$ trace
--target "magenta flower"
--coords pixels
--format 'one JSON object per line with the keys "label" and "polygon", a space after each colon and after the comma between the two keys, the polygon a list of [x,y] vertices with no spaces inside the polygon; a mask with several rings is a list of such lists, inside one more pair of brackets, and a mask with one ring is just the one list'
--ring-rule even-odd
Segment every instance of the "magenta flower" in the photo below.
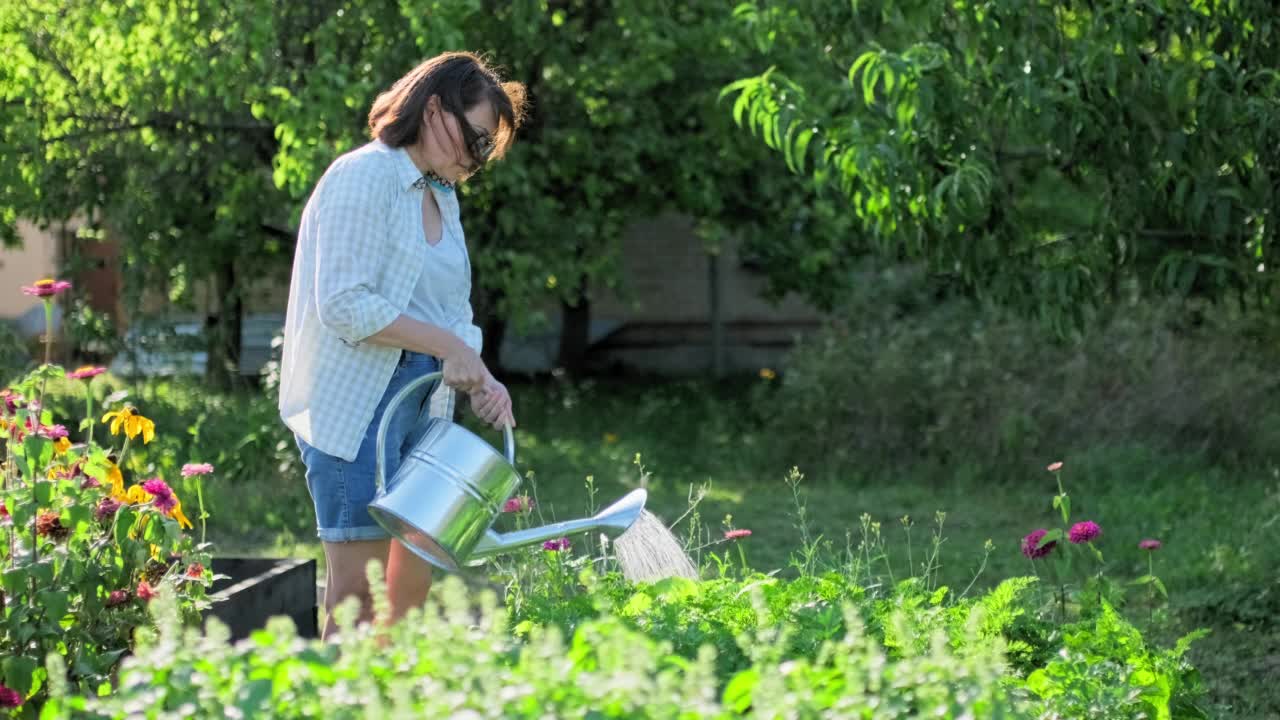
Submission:
{"label": "magenta flower", "polygon": [[727,540],[734,540],[750,536],[752,535],[752,531],[748,529],[736,529],[732,530],[724,531],[724,538]]}
{"label": "magenta flower", "polygon": [[1152,551],[1159,549],[1162,547],[1161,541],[1156,539],[1145,539],[1139,542],[1138,547],[1143,550]]}
{"label": "magenta flower", "polygon": [[35,297],[44,298],[48,298],[58,295],[72,287],[71,283],[67,281],[48,279],[43,279],[38,281],[31,286],[23,286],[21,289],[24,294]]}
{"label": "magenta flower", "polygon": [[527,496],[522,495],[508,499],[503,506],[502,512],[507,513],[513,513],[531,511],[535,504],[533,499]]}
{"label": "magenta flower", "polygon": [[542,546],[545,551],[554,552],[570,550],[571,544],[569,538],[560,538],[544,542]]}
{"label": "magenta flower", "polygon": [[214,471],[214,467],[208,463],[188,463],[183,466],[180,474],[184,477],[189,477],[209,474]]}
{"label": "magenta flower", "polygon": [[114,590],[109,593],[106,603],[106,607],[112,607],[120,605],[126,602],[130,599],[130,593],[126,590]]}
{"label": "magenta flower", "polygon": [[1092,521],[1082,521],[1074,525],[1070,528],[1068,537],[1070,542],[1074,544],[1083,544],[1091,541],[1100,536],[1102,532],[1100,527]]}
{"label": "magenta flower", "polygon": [[136,591],[137,597],[145,601],[149,601],[157,596],[157,592],[147,580],[140,581]]}
{"label": "magenta flower", "polygon": [[1046,529],[1037,529],[1025,536],[1022,542],[1022,553],[1027,557],[1031,559],[1037,559],[1046,556],[1053,550],[1056,545],[1056,541],[1052,541],[1040,546],[1040,541],[1048,534]]}
{"label": "magenta flower", "polygon": [[0,708],[16,708],[22,705],[24,701],[23,696],[16,691],[3,685],[0,685]]}
{"label": "magenta flower", "polygon": [[142,484],[143,490],[154,497],[153,504],[163,512],[168,513],[176,506],[178,502],[171,489],[162,479],[157,477],[146,481]]}
{"label": "magenta flower", "polygon": [[82,366],[73,371],[66,373],[66,377],[70,379],[89,379],[106,372],[106,367]]}
{"label": "magenta flower", "polygon": [[100,502],[95,510],[95,520],[102,521],[115,515],[122,505],[120,501],[108,497],[104,497]]}
{"label": "magenta flower", "polygon": [[69,437],[69,433],[65,426],[58,424],[53,425],[43,425],[40,427],[39,434],[50,439],[56,440]]}

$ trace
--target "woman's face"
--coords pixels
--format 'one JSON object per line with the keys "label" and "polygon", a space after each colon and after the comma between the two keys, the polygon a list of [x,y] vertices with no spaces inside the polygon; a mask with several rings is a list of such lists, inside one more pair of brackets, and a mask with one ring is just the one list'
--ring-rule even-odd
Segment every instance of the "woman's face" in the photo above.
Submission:
{"label": "woman's face", "polygon": [[466,111],[466,128],[455,114],[443,109],[437,97],[433,96],[428,103],[424,119],[424,154],[431,167],[447,181],[456,182],[465,179],[479,170],[487,159],[498,125],[498,117],[490,103],[482,102]]}

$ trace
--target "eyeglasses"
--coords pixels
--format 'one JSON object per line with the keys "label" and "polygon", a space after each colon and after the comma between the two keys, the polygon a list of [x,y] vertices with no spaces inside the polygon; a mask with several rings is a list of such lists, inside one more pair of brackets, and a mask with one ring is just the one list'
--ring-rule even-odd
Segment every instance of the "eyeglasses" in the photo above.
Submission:
{"label": "eyeglasses", "polygon": [[493,152],[494,144],[491,134],[487,131],[474,128],[465,116],[457,115],[462,132],[464,144],[471,158],[472,162],[467,169],[469,173],[474,173],[484,166]]}

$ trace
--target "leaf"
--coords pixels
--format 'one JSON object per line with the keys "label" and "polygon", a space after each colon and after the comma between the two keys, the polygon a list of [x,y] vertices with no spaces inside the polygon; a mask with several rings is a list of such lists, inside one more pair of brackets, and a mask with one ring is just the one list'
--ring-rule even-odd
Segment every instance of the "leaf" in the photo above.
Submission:
{"label": "leaf", "polygon": [[1048,531],[1038,544],[1037,549],[1043,547],[1051,542],[1059,542],[1063,540],[1064,536],[1063,530],[1059,529],[1054,529]]}
{"label": "leaf", "polygon": [[5,685],[25,696],[30,693],[33,687],[34,674],[39,664],[33,659],[25,656],[11,656],[5,658],[2,665]]}
{"label": "leaf", "polygon": [[65,592],[48,590],[38,592],[37,597],[39,601],[43,606],[48,619],[56,623],[61,621],[65,617],[69,603],[69,595]]}
{"label": "leaf", "polygon": [[134,510],[123,507],[117,511],[117,515],[115,519],[115,541],[123,549],[129,540],[129,533],[135,522],[137,514]]}
{"label": "leaf", "polygon": [[723,695],[723,703],[739,713],[744,713],[752,706],[752,697],[754,690],[760,679],[759,669],[753,667],[736,673],[725,688]]}

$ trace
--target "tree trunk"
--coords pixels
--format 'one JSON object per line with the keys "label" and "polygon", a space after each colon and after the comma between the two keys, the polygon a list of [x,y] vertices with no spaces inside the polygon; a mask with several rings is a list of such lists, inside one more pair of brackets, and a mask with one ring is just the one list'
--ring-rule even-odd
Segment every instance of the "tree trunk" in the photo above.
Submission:
{"label": "tree trunk", "polygon": [[483,336],[482,359],[486,366],[495,376],[500,375],[502,367],[501,350],[507,324],[504,318],[495,313],[489,313],[482,326]]}
{"label": "tree trunk", "polygon": [[243,302],[236,284],[236,268],[233,260],[225,260],[218,267],[214,277],[215,292],[220,302],[218,312],[207,319],[207,355],[206,380],[212,389],[228,390],[238,385],[241,378],[239,368],[242,346],[242,324]]}
{"label": "tree trunk", "polygon": [[590,317],[590,302],[584,292],[579,294],[579,300],[574,306],[562,301],[562,324],[557,365],[573,376],[581,376],[585,370],[586,358],[589,341]]}

